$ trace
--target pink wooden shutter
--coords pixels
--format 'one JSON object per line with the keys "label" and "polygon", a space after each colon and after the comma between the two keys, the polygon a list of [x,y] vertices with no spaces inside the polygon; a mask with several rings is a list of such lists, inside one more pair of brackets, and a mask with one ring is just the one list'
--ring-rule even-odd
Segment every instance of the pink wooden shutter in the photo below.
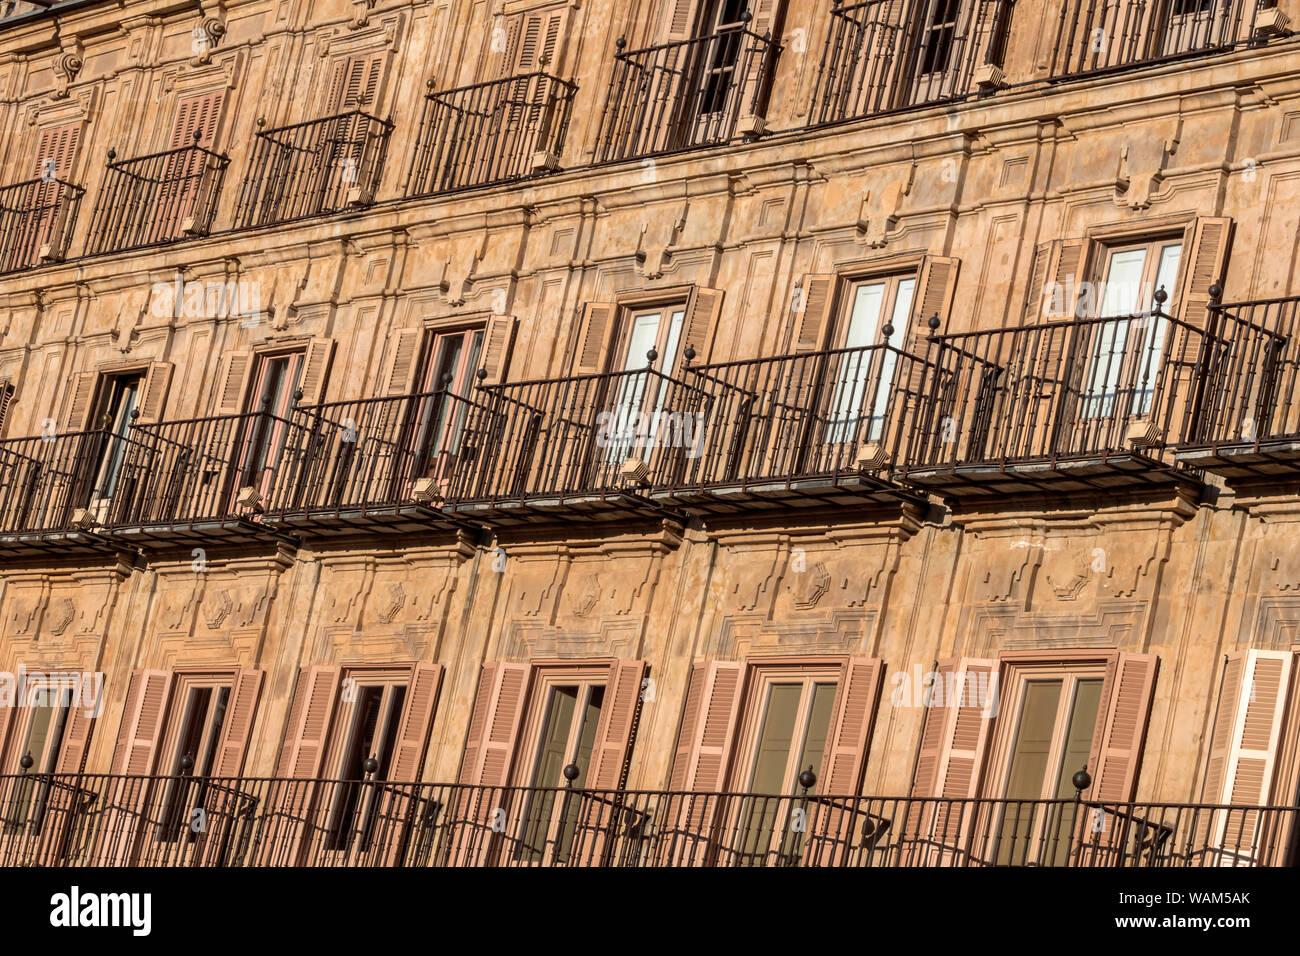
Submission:
{"label": "pink wooden shutter", "polygon": [[54,178],[66,181],[70,180],[74,158],[79,144],[81,128],[80,121],[43,129],[39,137],[34,175],[44,179],[47,161],[53,160]]}
{"label": "pink wooden shutter", "polygon": [[723,786],[742,689],[744,666],[739,662],[714,661],[694,666],[671,776],[673,791],[719,791]]}
{"label": "pink wooden shutter", "polygon": [[909,320],[909,335],[905,346],[915,349],[919,345],[923,348],[926,337],[931,334],[928,323],[931,317],[937,315],[941,321],[939,328],[943,329],[951,314],[959,268],[959,259],[933,256],[926,256],[920,268],[912,306],[912,314]]}
{"label": "pink wooden shutter", "polygon": [[1198,217],[1186,232],[1182,259],[1180,289],[1166,289],[1173,300],[1165,308],[1176,307],[1177,317],[1197,328],[1204,329],[1208,320],[1209,289],[1212,284],[1224,280],[1233,231],[1233,219],[1226,217]]}
{"label": "pink wooden shutter", "polygon": [[144,374],[138,407],[140,413],[136,420],[136,424],[149,424],[161,421],[165,410],[165,405],[174,366],[169,362],[152,362]]}
{"label": "pink wooden shutter", "polygon": [[244,411],[244,404],[253,365],[253,353],[246,351],[226,352],[222,357],[217,371],[213,415],[220,416],[238,415]]}
{"label": "pink wooden shutter", "polygon": [[641,699],[641,687],[646,671],[646,663],[639,660],[620,660],[611,666],[590,769],[586,778],[586,788],[601,790],[615,790],[622,786],[625,767],[631,750]]}
{"label": "pink wooden shutter", "polygon": [[335,344],[332,338],[313,338],[306,347],[299,388],[303,395],[299,404],[306,406],[317,405],[324,401]]}
{"label": "pink wooden shutter", "polygon": [[260,669],[241,669],[235,676],[231,690],[224,724],[221,730],[216,759],[212,773],[219,777],[238,777],[243,770],[264,675]]}
{"label": "pink wooden shutter", "polygon": [[460,775],[460,782],[495,787],[505,786],[508,782],[512,759],[522,719],[531,668],[526,664],[498,662],[486,662],[482,668]]}
{"label": "pink wooden shutter", "polygon": [[389,351],[385,357],[379,380],[382,393],[389,396],[410,395],[415,389],[414,382],[420,357],[421,345],[425,336],[423,328],[412,330],[397,330],[390,337]]}
{"label": "pink wooden shutter", "polygon": [[696,14],[695,0],[660,0],[660,20],[659,35],[653,39],[655,43],[662,42],[689,39],[693,36]]}
{"label": "pink wooden shutter", "polygon": [[575,374],[599,373],[607,370],[612,336],[616,324],[617,306],[610,303],[593,302],[585,305],[578,336],[578,352],[574,370]]}
{"label": "pink wooden shutter", "polygon": [[60,433],[65,434],[85,431],[91,427],[90,420],[93,410],[93,405],[99,381],[99,374],[94,371],[75,374],[73,383],[59,428]]}
{"label": "pink wooden shutter", "polygon": [[884,673],[884,662],[879,659],[853,658],[846,666],[838,688],[831,733],[827,743],[822,783],[818,787],[819,792],[833,796],[857,796],[862,781]]}
{"label": "pink wooden shutter", "polygon": [[794,338],[792,351],[799,353],[820,351],[826,348],[833,323],[833,310],[836,298],[837,276],[826,274],[810,274],[805,277],[801,289],[802,312],[796,309]]}
{"label": "pink wooden shutter", "polygon": [[[698,287],[694,287],[689,298],[682,328],[680,347],[683,352],[690,345],[695,351],[694,364],[705,364],[709,359],[718,321],[721,314],[724,294],[721,290]],[[671,369],[678,360],[678,356],[664,356],[664,369]]]}
{"label": "pink wooden shutter", "polygon": [[187,97],[179,100],[169,148],[174,149],[195,145],[194,133],[199,132],[198,145],[210,149],[215,141],[216,127],[224,100],[224,90],[216,90]]}
{"label": "pink wooden shutter", "polygon": [[116,774],[137,775],[150,775],[154,773],[158,746],[163,733],[165,712],[168,704],[173,675],[171,671],[146,669],[135,672],[132,676],[128,701],[119,733],[112,772]]}
{"label": "pink wooden shutter", "polygon": [[1158,659],[1155,655],[1120,653],[1107,680],[1103,696],[1103,709],[1099,716],[1098,733],[1094,734],[1092,768],[1093,783],[1087,796],[1095,800],[1110,802],[1133,801],[1158,667]]}
{"label": "pink wooden shutter", "polygon": [[88,748],[96,718],[86,714],[87,708],[84,701],[79,705],[75,704],[68,710],[64,735],[55,769],[56,774],[77,774],[83,771]]}
{"label": "pink wooden shutter", "polygon": [[11,381],[0,381],[0,437],[3,437],[5,433],[4,428],[8,414],[12,406],[13,399],[15,394],[15,387]]}
{"label": "pink wooden shutter", "polygon": [[300,671],[285,736],[276,773],[276,777],[316,778],[321,775],[332,719],[341,681],[341,667],[326,665],[315,665]]}
{"label": "pink wooden shutter", "polygon": [[492,316],[485,327],[482,360],[482,368],[487,371],[487,375],[481,382],[484,386],[499,384],[506,379],[514,340],[517,322],[515,316]]}
{"label": "pink wooden shutter", "polygon": [[370,111],[375,108],[384,62],[384,53],[352,56],[336,63],[331,83],[328,112],[334,114],[361,108]]}
{"label": "pink wooden shutter", "polygon": [[[5,703],[0,703],[0,758],[6,753],[6,746],[14,712],[13,704]],[[0,773],[17,773],[21,769],[17,762],[23,754],[15,754],[11,766],[0,767]],[[21,687],[16,692],[21,695]]]}
{"label": "pink wooden shutter", "polygon": [[420,664],[414,668],[400,725],[392,768],[388,779],[397,782],[415,782],[420,779],[430,731],[437,705],[444,669],[440,664]]}

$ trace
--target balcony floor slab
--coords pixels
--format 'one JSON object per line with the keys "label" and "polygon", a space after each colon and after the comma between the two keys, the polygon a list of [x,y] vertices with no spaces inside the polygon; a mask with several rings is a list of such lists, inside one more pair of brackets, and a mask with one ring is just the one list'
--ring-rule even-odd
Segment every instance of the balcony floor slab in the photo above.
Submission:
{"label": "balcony floor slab", "polygon": [[447,504],[447,511],[458,518],[496,527],[554,523],[558,521],[574,520],[610,522],[632,518],[647,518],[684,517],[680,511],[644,496],[632,493],[613,492],[587,495],[576,494],[488,500],[463,500]]}
{"label": "balcony floor slab", "polygon": [[457,518],[434,505],[395,504],[388,506],[357,508],[317,509],[301,509],[271,512],[263,516],[263,522],[269,527],[296,532],[309,532],[316,536],[346,536],[360,533],[373,534],[415,534],[438,530],[457,531],[474,527],[473,522]]}
{"label": "balcony floor slab", "polygon": [[1300,438],[1287,438],[1247,443],[1219,444],[1206,447],[1181,447],[1177,453],[1177,460],[1186,466],[1198,468],[1222,476],[1230,482],[1256,481],[1291,477],[1300,474]]}
{"label": "balcony floor slab", "polygon": [[873,504],[895,503],[901,500],[923,503],[923,495],[871,475],[860,474],[777,480],[751,480],[737,483],[673,489],[653,493],[654,499],[700,514],[719,515],[794,509],[841,509]]}
{"label": "balcony floor slab", "polygon": [[976,498],[1022,494],[1103,492],[1142,486],[1157,486],[1200,480],[1193,471],[1137,453],[1120,453],[1105,455],[1062,459],[1022,461],[1008,460],[978,464],[909,469],[904,476],[909,483],[941,496],[955,498]]}

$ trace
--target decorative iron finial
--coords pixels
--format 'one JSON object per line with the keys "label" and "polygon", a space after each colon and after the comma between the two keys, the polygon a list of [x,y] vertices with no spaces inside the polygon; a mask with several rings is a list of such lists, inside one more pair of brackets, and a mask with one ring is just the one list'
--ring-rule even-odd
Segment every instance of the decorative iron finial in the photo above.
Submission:
{"label": "decorative iron finial", "polygon": [[688,365],[693,362],[696,356],[696,351],[692,345],[688,344],[683,353],[685,359]]}
{"label": "decorative iron finial", "polygon": [[1220,281],[1217,280],[1212,283],[1208,290],[1211,300],[1216,302],[1220,300],[1223,293],[1223,289]]}
{"label": "decorative iron finial", "polygon": [[648,366],[653,366],[659,357],[659,354],[656,349],[652,347],[647,351],[646,355]]}
{"label": "decorative iron finial", "polygon": [[481,384],[485,381],[488,376],[488,372],[486,367],[482,367],[477,371],[476,376]]}
{"label": "decorative iron finial", "polygon": [[928,326],[932,333],[937,331],[941,323],[936,311],[928,320]]}
{"label": "decorative iron finial", "polygon": [[1076,790],[1076,798],[1091,786],[1092,779],[1085,765],[1082,769],[1076,772],[1073,776],[1071,781]]}
{"label": "decorative iron finial", "polygon": [[576,763],[569,763],[563,768],[562,772],[566,782],[566,786],[571,786],[579,775],[580,770]]}
{"label": "decorative iron finial", "polygon": [[799,785],[806,791],[810,790],[817,782],[817,777],[810,764],[808,769],[800,773],[798,779]]}
{"label": "decorative iron finial", "polygon": [[367,775],[372,775],[378,770],[379,762],[373,754],[364,760],[362,766],[363,772]]}
{"label": "decorative iron finial", "polygon": [[886,343],[894,336],[895,328],[891,322],[886,322],[881,331]]}
{"label": "decorative iron finial", "polygon": [[20,766],[24,773],[32,767],[34,763],[34,759],[29,751],[23,755],[19,762]]}
{"label": "decorative iron finial", "polygon": [[619,51],[623,50],[627,43],[625,36],[621,36],[616,39],[615,43],[616,47]]}
{"label": "decorative iron finial", "polygon": [[183,774],[187,774],[191,772],[194,766],[194,759],[192,755],[186,752],[180,759],[179,764],[179,768]]}
{"label": "decorative iron finial", "polygon": [[1168,299],[1168,295],[1163,285],[1157,289],[1154,295],[1154,299],[1159,310]]}

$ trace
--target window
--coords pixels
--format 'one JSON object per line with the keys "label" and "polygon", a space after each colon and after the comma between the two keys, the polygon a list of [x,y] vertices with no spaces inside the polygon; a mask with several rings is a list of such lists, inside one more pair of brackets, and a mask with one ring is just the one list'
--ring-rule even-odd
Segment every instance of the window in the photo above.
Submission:
{"label": "window", "polygon": [[422,391],[431,396],[418,404],[413,428],[416,465],[415,473],[437,478],[444,491],[453,473],[469,408],[464,399],[470,397],[482,358],[485,330],[478,328],[436,333],[430,344]]}
{"label": "window", "polygon": [[[840,347],[845,350],[833,356],[830,371],[834,382],[826,432],[827,443],[843,443],[855,440],[876,441],[882,436],[898,358],[897,350],[908,340],[908,323],[912,311],[916,279],[914,274],[856,283],[849,292],[849,311]],[[880,331],[887,324],[893,327],[893,332],[886,342]],[[883,342],[892,348],[873,348]]]}
{"label": "window", "polygon": [[741,29],[748,25],[742,18],[748,10],[748,0],[715,0],[703,10],[701,37],[712,37],[705,48],[698,100],[698,114],[716,114],[726,107],[730,90],[735,84],[735,73],[744,39]]}
{"label": "window", "polygon": [[17,734],[7,772],[22,773],[20,760],[29,754],[33,762],[30,770],[14,783],[6,810],[4,822],[6,830],[39,834],[42,830],[50,799],[50,782],[33,775],[56,773],[59,767],[74,692],[69,688],[43,687],[30,694],[24,689],[23,696],[29,705],[22,709],[28,717],[26,726]]}
{"label": "window", "polygon": [[[409,679],[406,675],[390,676],[361,673],[350,674],[346,684],[353,699],[342,701],[338,718],[341,734],[335,752],[335,768],[328,775],[339,781],[334,793],[327,826],[329,850],[348,851],[354,839],[362,852],[369,849],[379,817],[383,792],[362,781],[383,781],[389,778],[396,749],[400,717],[405,706]],[[364,762],[372,758],[376,761],[373,773],[367,774]]]}
{"label": "window", "polygon": [[109,503],[116,491],[127,452],[129,431],[134,422],[133,413],[138,409],[143,380],[143,373],[130,373],[106,378],[102,387],[98,413],[91,420],[102,433],[96,438],[98,463],[95,469],[95,477],[91,495],[91,507],[98,521],[104,521]]}
{"label": "window", "polygon": [[269,490],[287,435],[288,420],[296,403],[295,397],[304,364],[304,352],[296,352],[261,356],[249,401],[249,412],[255,413],[243,422],[246,438],[242,443],[243,452],[237,489],[252,486],[265,495]]}
{"label": "window", "polygon": [[233,681],[231,676],[213,677],[177,675],[157,769],[158,774],[177,778],[167,782],[157,837],[162,842],[194,841],[198,834],[191,824],[189,809],[203,805],[208,778],[215,768],[219,746],[226,724]]}
{"label": "window", "polygon": [[[613,424],[610,433],[619,437],[606,450],[606,461],[619,462],[626,458],[637,443],[651,437],[639,427],[644,421],[655,422],[665,403],[667,391],[659,377],[645,373],[647,367],[671,376],[679,362],[682,329],[686,312],[685,304],[679,303],[674,305],[631,310],[625,315],[619,349],[623,361],[616,370],[629,373],[618,377],[612,414]],[[652,349],[657,353],[653,363],[647,358]]]}
{"label": "window", "polygon": [[[1172,299],[1176,292],[1183,246],[1181,237],[1106,249],[1098,317],[1117,320],[1091,326],[1094,342],[1084,388],[1083,418],[1107,417],[1115,412],[1115,398],[1121,397],[1121,409],[1127,402],[1127,414],[1142,415],[1150,412],[1169,324],[1163,316],[1174,314],[1176,306]],[[1156,310],[1155,291],[1162,289],[1171,297],[1161,309],[1162,315],[1139,321],[1130,318]]]}

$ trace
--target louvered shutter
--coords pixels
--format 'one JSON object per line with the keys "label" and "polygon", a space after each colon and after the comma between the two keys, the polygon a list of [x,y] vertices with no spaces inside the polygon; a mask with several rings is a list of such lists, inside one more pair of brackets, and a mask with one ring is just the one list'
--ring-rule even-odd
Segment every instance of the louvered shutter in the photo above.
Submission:
{"label": "louvered shutter", "polygon": [[1085,238],[1055,241],[1038,245],[1031,273],[1025,309],[1025,325],[1034,324],[1039,322],[1071,320],[1078,317],[1083,284],[1087,281],[1093,243]]}
{"label": "louvered shutter", "polygon": [[242,669],[237,672],[232,683],[225,719],[222,727],[213,772],[214,777],[236,777],[241,774],[246,757],[263,680],[263,671],[255,669]]}
{"label": "louvered shutter", "polygon": [[226,352],[221,358],[216,377],[213,414],[217,416],[237,415],[243,412],[254,356],[250,351]]}
{"label": "louvered shutter", "polygon": [[384,63],[384,53],[377,53],[352,56],[336,62],[332,76],[327,111],[333,114],[359,109],[369,112],[375,112]]}
{"label": "louvered shutter", "polygon": [[334,340],[330,338],[313,338],[306,346],[299,386],[302,396],[299,404],[305,406],[317,405],[324,401],[335,345]]}
{"label": "louvered shutter", "polygon": [[415,782],[420,780],[431,727],[436,709],[444,670],[440,664],[420,664],[414,668],[399,729],[389,780],[396,782]]}
{"label": "louvered shutter", "polygon": [[179,101],[169,147],[175,149],[195,145],[194,133],[198,132],[197,145],[211,150],[215,141],[216,130],[225,95],[223,89],[184,98]]}
{"label": "louvered shutter", "polygon": [[833,323],[833,313],[838,276],[826,274],[810,274],[805,276],[801,289],[800,301],[803,308],[795,310],[793,351],[799,353],[820,351],[826,348]]}
{"label": "louvered shutter", "polygon": [[[687,346],[693,347],[695,354],[693,364],[703,364],[708,362],[722,307],[724,294],[721,290],[694,287],[689,297],[680,338],[680,346],[683,353]],[[671,369],[677,360],[677,356],[664,356],[664,368]]]}
{"label": "louvered shutter", "polygon": [[[0,702],[0,758],[6,753],[9,732],[13,722],[14,710],[12,703]],[[19,752],[13,755],[12,766],[6,766],[0,767],[0,774],[15,773],[19,772],[20,768],[17,762],[23,756]],[[22,699],[22,687],[15,687],[15,699]]]}
{"label": "louvered shutter", "polygon": [[646,671],[645,662],[638,660],[621,660],[611,666],[600,720],[592,753],[592,763],[586,778],[587,789],[612,790],[619,788],[623,782],[623,772],[631,749],[641,698],[641,687]]}
{"label": "louvered shutter", "polygon": [[774,35],[777,29],[776,16],[778,9],[778,0],[751,0],[750,4],[752,19],[747,28],[751,32],[759,36],[765,36]]}
{"label": "louvered shutter", "polygon": [[1166,290],[1173,298],[1171,305],[1176,308],[1176,317],[1199,329],[1205,329],[1208,321],[1209,290],[1211,285],[1224,279],[1233,231],[1233,219],[1225,217],[1198,217],[1185,233],[1183,265],[1180,271],[1182,275],[1179,290]]}
{"label": "louvered shutter", "polygon": [[113,773],[137,776],[154,774],[158,746],[162,736],[173,676],[170,670],[136,670],[131,679],[127,704],[120,729],[114,756]]}
{"label": "louvered shutter", "polygon": [[912,313],[909,319],[909,333],[907,347],[915,354],[924,354],[925,340],[931,333],[928,322],[933,315],[940,319],[939,331],[943,329],[951,315],[959,266],[959,259],[926,255],[918,272],[918,279],[912,305]]}
{"label": "louvered shutter", "polygon": [[1158,659],[1155,655],[1120,653],[1109,673],[1103,692],[1104,706],[1099,714],[1098,726],[1093,739],[1092,774],[1093,782],[1088,795],[1093,799],[1110,802],[1133,801],[1158,667]]}
{"label": "louvered shutter", "polygon": [[544,58],[550,69],[561,34],[567,7],[560,7],[519,14],[510,18],[505,28],[507,40],[500,70],[501,76],[505,77],[533,73],[542,69],[541,62]]}
{"label": "louvered shutter", "polygon": [[341,669],[337,666],[315,665],[300,671],[276,773],[276,777],[315,778],[321,776],[326,748],[342,677]]}
{"label": "louvered shutter", "polygon": [[499,384],[505,380],[508,373],[517,324],[516,317],[502,315],[490,317],[485,326],[481,367],[488,373],[481,383],[485,386]]}
{"label": "louvered shutter", "polygon": [[75,375],[73,383],[59,428],[60,434],[65,434],[85,431],[91,427],[90,419],[100,377],[98,372],[83,372]]}
{"label": "louvered shutter", "polygon": [[149,364],[143,376],[138,406],[139,414],[136,420],[136,424],[149,424],[161,421],[165,412],[166,402],[173,370],[173,365],[169,362],[154,362]]}
{"label": "louvered shutter", "polygon": [[90,708],[84,697],[79,704],[75,703],[68,710],[63,739],[55,769],[56,774],[77,774],[83,772],[91,736],[96,718],[86,713]]}
{"label": "louvered shutter", "polygon": [[823,781],[818,787],[820,792],[833,796],[851,796],[857,794],[863,778],[877,706],[883,681],[884,661],[877,659],[854,658],[848,663],[839,684],[830,735],[825,752]]}
{"label": "louvered shutter", "polygon": [[414,330],[397,330],[390,337],[389,348],[384,360],[379,379],[381,393],[389,396],[410,395],[414,390],[417,371],[424,334],[422,329]]}
{"label": "louvered shutter", "polygon": [[[1288,651],[1247,650],[1227,655],[1210,745],[1202,803],[1254,807],[1287,802],[1273,791],[1294,666],[1294,655]],[[1270,840],[1260,833],[1261,813],[1242,810],[1201,811],[1203,818],[1198,828],[1197,853],[1204,849],[1209,863],[1275,863],[1264,851]]]}
{"label": "louvered shutter", "polygon": [[5,433],[5,426],[8,414],[12,406],[15,393],[15,387],[11,381],[0,381],[0,437],[3,437]]}
{"label": "louvered shutter", "polygon": [[600,373],[606,371],[618,307],[610,303],[587,303],[582,316],[577,341],[578,352],[574,369],[575,374]]}
{"label": "louvered shutter", "polygon": [[40,134],[38,141],[34,174],[38,178],[46,178],[47,163],[53,170],[53,178],[70,181],[76,153],[80,142],[81,125],[78,121],[44,129]]}
{"label": "louvered shutter", "polygon": [[693,36],[696,17],[696,0],[660,0],[660,17],[659,36],[656,41],[672,41],[689,39]]}
{"label": "louvered shutter", "polygon": [[482,668],[459,779],[461,783],[498,787],[507,785],[514,751],[520,729],[531,670],[528,664],[488,662]]}
{"label": "louvered shutter", "polygon": [[718,791],[723,787],[742,689],[744,668],[740,662],[713,661],[694,665],[670,778],[672,791]]}

